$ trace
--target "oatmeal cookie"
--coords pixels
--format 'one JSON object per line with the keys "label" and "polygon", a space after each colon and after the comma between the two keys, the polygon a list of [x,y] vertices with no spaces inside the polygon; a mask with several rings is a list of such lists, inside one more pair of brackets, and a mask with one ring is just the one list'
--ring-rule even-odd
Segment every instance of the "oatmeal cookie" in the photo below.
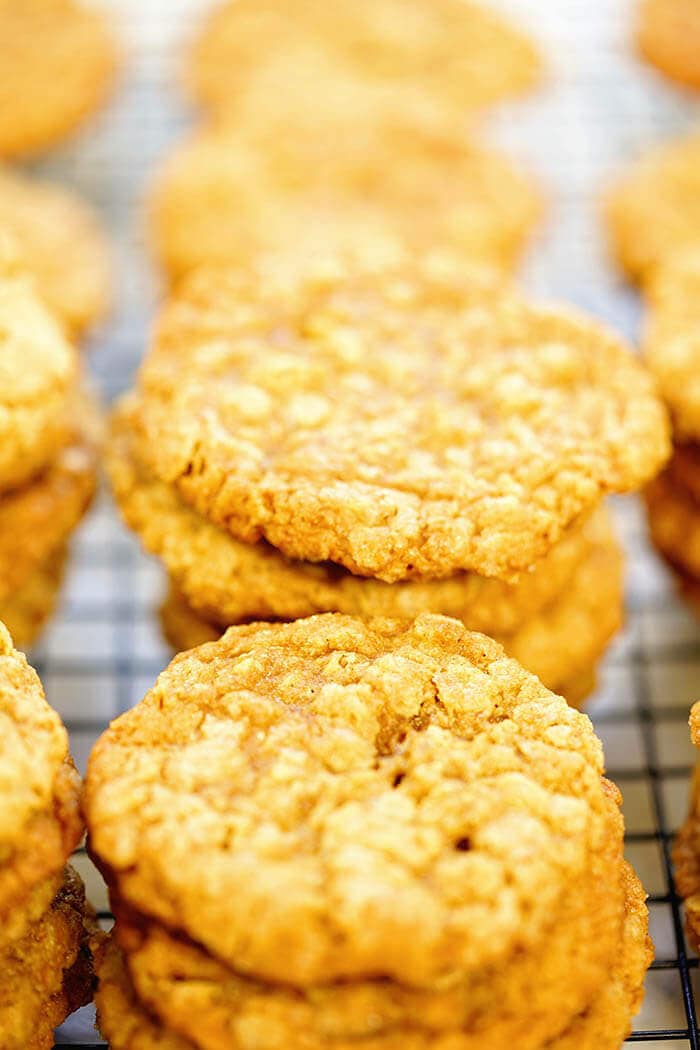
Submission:
{"label": "oatmeal cookie", "polygon": [[[506,656],[499,645],[445,617],[421,616],[414,622],[356,619],[332,613],[288,624],[231,628],[222,640],[177,657],[138,707],[114,722],[92,751],[84,797],[91,851],[125,905],[182,931],[239,973],[298,986],[378,975],[412,986],[444,989],[466,980],[473,986],[514,955],[539,946],[575,883],[585,883],[592,852],[609,842],[621,849],[621,825],[602,775],[602,749],[588,722]],[[606,945],[602,935],[576,956],[583,970]]]}
{"label": "oatmeal cookie", "polygon": [[83,884],[73,869],[67,868],[59,891],[45,914],[27,929],[22,939],[0,949],[0,1028],[3,1050],[51,1050],[54,1044],[54,1029],[72,1012],[92,999],[94,979],[88,942],[95,929],[94,918],[86,902]]}
{"label": "oatmeal cookie", "polygon": [[[541,61],[533,42],[485,5],[459,0],[435,0],[428,6],[417,0],[341,0],[330,5],[320,0],[298,0],[284,5],[257,0],[237,0],[219,6],[209,17],[190,54],[185,78],[192,95],[207,108],[237,113],[240,100],[249,86],[279,55],[314,50],[324,55],[334,66],[344,68],[360,82],[375,87],[388,87],[399,93],[422,92],[460,115],[530,89],[540,79]],[[299,62],[288,83],[293,91],[295,78],[303,77],[309,65]]]}
{"label": "oatmeal cookie", "polygon": [[67,550],[65,547],[53,553],[50,559],[33,572],[19,588],[13,591],[10,597],[0,598],[0,620],[8,629],[17,649],[28,650],[36,641],[54,612],[60,593],[67,557]]}
{"label": "oatmeal cookie", "polygon": [[165,309],[140,375],[141,402],[135,446],[140,459],[203,515],[249,544],[264,538],[290,558],[340,563],[352,572],[389,581],[424,576],[445,577],[463,569],[512,581],[531,567],[608,493],[633,490],[653,475],[669,454],[668,421],[650,378],[616,336],[571,312],[533,307],[494,275],[459,274],[450,267],[406,266],[368,275],[314,275],[273,284],[266,273],[205,271],[193,276]]}
{"label": "oatmeal cookie", "polygon": [[482,148],[451,129],[407,119],[338,128],[333,135],[320,135],[314,126],[307,135],[280,135],[275,126],[264,136],[258,124],[251,129],[208,128],[184,143],[171,155],[158,175],[150,197],[151,238],[161,261],[173,281],[199,265],[247,265],[252,255],[270,252],[282,255],[289,269],[298,269],[302,260],[345,254],[364,266],[396,259],[404,249],[415,255],[438,250],[472,265],[475,260],[504,269],[513,269],[541,213],[541,199],[531,180],[495,151]]}
{"label": "oatmeal cookie", "polygon": [[5,166],[0,166],[0,228],[14,240],[19,260],[34,279],[37,291],[55,315],[63,321],[70,334],[78,336],[106,313],[110,297],[109,249],[96,213],[74,193],[59,186],[25,176]]}
{"label": "oatmeal cookie", "polygon": [[695,0],[641,0],[637,32],[637,42],[642,55],[668,77],[681,84],[700,89],[700,8]]}
{"label": "oatmeal cookie", "polygon": [[67,734],[58,716],[47,704],[38,678],[23,656],[14,650],[9,632],[0,624],[0,796],[4,800],[0,812],[0,923],[4,923],[15,908],[21,908],[33,889],[61,870],[83,832],[78,800],[80,780],[69,757]]}
{"label": "oatmeal cookie", "polygon": [[644,492],[650,533],[653,543],[669,562],[682,573],[696,580],[700,579],[700,505],[687,490],[680,487],[667,470],[651,483]]}
{"label": "oatmeal cookie", "polygon": [[[296,619],[321,612],[340,612],[362,616],[414,617],[422,612],[434,612],[462,619],[469,628],[493,635],[510,634],[562,594],[574,571],[600,541],[610,540],[610,526],[606,511],[597,511],[592,519],[569,530],[533,569],[513,584],[464,572],[442,580],[408,580],[391,584],[365,577],[357,577],[334,564],[293,561],[263,541],[251,545],[241,542],[188,507],[172,486],[158,480],[138,461],[134,449],[134,433],[138,417],[138,402],[131,396],[123,400],[113,415],[106,463],[117,501],[126,523],[139,534],[146,548],[161,559],[175,584],[200,619],[225,626],[253,619]],[[177,613],[174,608],[166,614],[174,621]]]}
{"label": "oatmeal cookie", "polygon": [[648,313],[643,336],[643,347],[646,360],[657,381],[661,395],[671,411],[675,435],[679,441],[692,441],[700,436],[700,248],[680,250],[655,269],[647,284]]}
{"label": "oatmeal cookie", "polygon": [[[700,945],[700,765],[696,765],[693,777],[688,817],[675,842],[673,856],[676,884],[679,894],[684,898],[687,932],[696,951]],[[696,703],[691,710],[690,721],[691,738],[696,747],[700,749],[700,704]]]}
{"label": "oatmeal cookie", "polygon": [[53,316],[41,302],[26,279],[2,275],[0,279],[0,492],[22,484],[45,467],[65,439],[67,430],[66,407],[68,396],[77,379],[77,356],[74,348],[67,340]]}
{"label": "oatmeal cookie", "polygon": [[615,185],[606,197],[605,212],[613,251],[620,265],[634,281],[646,282],[653,273],[656,266],[669,260],[680,250],[691,247],[700,241],[700,135],[694,134],[689,137],[674,141],[653,149],[636,163]]}
{"label": "oatmeal cookie", "polygon": [[91,7],[74,0],[0,0],[0,157],[9,158],[37,154],[52,147],[74,131],[104,100],[113,80],[117,63],[115,43],[105,18]]}
{"label": "oatmeal cookie", "polygon": [[54,451],[55,458],[39,477],[0,498],[0,602],[12,601],[30,582],[36,573],[40,573],[59,557],[70,535],[84,515],[92,500],[96,488],[100,437],[100,427],[96,405],[84,391],[72,394],[63,415],[71,417],[65,423],[68,439],[66,444]]}

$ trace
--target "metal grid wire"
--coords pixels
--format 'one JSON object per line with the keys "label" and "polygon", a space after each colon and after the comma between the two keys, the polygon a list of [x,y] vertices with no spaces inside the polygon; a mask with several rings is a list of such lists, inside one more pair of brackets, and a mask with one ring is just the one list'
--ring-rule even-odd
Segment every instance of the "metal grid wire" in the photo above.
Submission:
{"label": "metal grid wire", "polygon": [[[502,108],[483,130],[539,174],[549,196],[549,222],[527,269],[526,282],[537,294],[577,303],[634,336],[639,310],[635,296],[621,284],[606,262],[597,215],[599,190],[610,173],[654,142],[672,136],[690,124],[696,104],[637,63],[629,48],[633,0],[490,0],[532,26],[550,56],[550,84],[534,101]],[[648,979],[646,1000],[630,1042],[669,1048],[700,1047],[695,994],[698,987],[698,959],[685,945],[681,902],[676,895],[669,853],[674,833],[684,816],[693,753],[686,728],[689,705],[700,693],[700,627],[676,599],[670,577],[648,549],[640,506],[629,500],[617,504],[629,562],[628,624],[603,667],[599,691],[587,707],[605,744],[609,773],[624,790],[629,854],[650,895],[651,928],[658,954]],[[97,338],[90,364],[108,399],[128,386],[144,343],[156,292],[144,251],[139,201],[150,169],[188,120],[176,90],[177,55],[194,19],[210,4],[203,0],[109,0],[131,58],[114,106],[90,133],[42,165],[42,171],[78,187],[101,207],[114,235],[119,285],[118,305],[112,322]],[[61,611],[32,656],[52,701],[69,727],[75,758],[82,770],[90,748],[109,720],[138,701],[170,658],[153,615],[163,586],[160,572],[122,528],[105,496],[79,534]],[[58,1047],[99,1047],[90,1008],[71,1019],[57,1034]],[[92,899],[108,915],[105,891],[83,852],[75,861],[85,876]]]}

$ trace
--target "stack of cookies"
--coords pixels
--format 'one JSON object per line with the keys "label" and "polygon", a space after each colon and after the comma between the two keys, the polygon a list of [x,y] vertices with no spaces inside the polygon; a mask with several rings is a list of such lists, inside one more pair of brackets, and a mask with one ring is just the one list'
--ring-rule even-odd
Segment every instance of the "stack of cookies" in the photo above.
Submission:
{"label": "stack of cookies", "polygon": [[31,280],[8,264],[0,276],[0,542],[0,617],[10,628],[18,645],[29,647],[50,614],[57,597],[69,538],[91,501],[96,484],[98,433],[96,412],[85,389],[75,348],[68,342],[61,325],[38,298]]}
{"label": "stack of cookies", "polygon": [[650,379],[616,337],[577,315],[531,306],[503,280],[488,272],[405,262],[399,267],[369,271],[334,266],[291,276],[286,267],[264,266],[247,272],[202,271],[188,280],[162,313],[135,392],[120,405],[114,417],[107,464],[123,516],[167,567],[176,593],[165,610],[173,641],[180,650],[221,633],[229,625],[260,619],[290,620],[320,612],[413,617],[422,612],[445,613],[496,637],[549,687],[579,701],[591,687],[597,661],[620,622],[622,609],[621,555],[601,500],[607,493],[633,490],[651,478],[668,454],[667,420]]}
{"label": "stack of cookies", "polygon": [[445,617],[425,615],[412,622],[328,614],[288,624],[233,627],[222,640],[177,657],[139,706],[113,722],[90,757],[84,800],[91,852],[108,881],[116,920],[113,939],[98,961],[98,1021],[113,1050],[157,1046],[163,1050],[286,1050],[290,1047],[434,1050],[617,1050],[629,1031],[651,955],[643,891],[624,859],[619,791],[602,777],[602,750],[589,722],[506,656],[499,645]]}
{"label": "stack of cookies", "polygon": [[404,248],[422,256],[429,250],[511,269],[520,257],[542,210],[538,191],[505,158],[479,144],[465,131],[466,115],[532,85],[539,76],[539,58],[530,42],[487,10],[458,0],[399,0],[341,0],[330,5],[313,0],[294,0],[283,5],[269,0],[235,0],[214,13],[194,47],[186,80],[208,121],[166,161],[153,190],[150,209],[153,246],[171,282],[201,264],[246,265],[251,256],[269,251],[284,252],[292,269],[321,254],[346,253],[362,263],[391,260]]}
{"label": "stack of cookies", "polygon": [[80,781],[69,755],[67,735],[56,713],[47,705],[40,682],[23,657],[14,650],[7,630],[0,625],[0,884],[0,1040],[3,1050],[51,1050],[54,1027],[92,997],[93,976],[88,943],[96,928],[79,877],[65,863],[84,832],[79,805]]}
{"label": "stack of cookies", "polygon": [[619,183],[608,200],[608,215],[616,254],[629,275],[641,284],[648,311],[643,341],[645,356],[671,414],[674,431],[674,452],[666,471],[649,486],[646,494],[651,535],[655,545],[676,570],[684,592],[695,601],[700,590],[700,136],[696,135],[653,152]]}

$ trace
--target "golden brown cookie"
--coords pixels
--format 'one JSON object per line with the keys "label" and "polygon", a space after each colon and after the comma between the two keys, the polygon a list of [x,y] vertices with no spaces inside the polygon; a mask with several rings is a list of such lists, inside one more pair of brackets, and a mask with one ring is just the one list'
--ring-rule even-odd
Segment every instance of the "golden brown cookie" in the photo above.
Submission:
{"label": "golden brown cookie", "polygon": [[637,42],[642,55],[668,77],[682,84],[700,89],[700,8],[695,0],[641,0],[637,32]]}
{"label": "golden brown cookie", "polygon": [[669,562],[684,574],[698,580],[700,576],[700,505],[687,490],[680,487],[674,480],[669,471],[665,471],[646,488],[645,495],[649,528],[653,543]]}
{"label": "golden brown cookie", "polygon": [[8,597],[0,600],[0,620],[8,628],[17,649],[28,650],[36,641],[54,612],[59,596],[67,558],[67,552],[65,548],[53,554],[49,560],[30,575],[25,582]]}
{"label": "golden brown cookie", "polygon": [[646,282],[658,264],[667,262],[680,250],[692,247],[700,241],[700,135],[695,134],[653,149],[638,161],[616,184],[606,197],[605,210],[612,249],[619,264],[634,281]]}
{"label": "golden brown cookie", "polygon": [[325,136],[313,125],[305,135],[281,134],[275,122],[264,134],[258,122],[251,128],[211,128],[199,133],[177,149],[162,168],[150,197],[151,234],[158,256],[173,280],[200,265],[242,265],[261,252],[279,253],[291,270],[318,256],[346,255],[365,265],[395,259],[404,247],[411,253],[446,252],[471,265],[475,260],[509,270],[515,265],[541,212],[540,196],[531,182],[503,156],[474,144],[452,128],[414,119],[378,120],[358,126],[356,118]]}
{"label": "golden brown cookie", "polygon": [[79,335],[105,314],[111,296],[108,245],[96,214],[78,196],[63,188],[16,173],[6,166],[0,166],[0,227],[16,244],[19,261],[33,277],[39,294],[56,316],[64,322],[70,334]]}
{"label": "golden brown cookie", "polygon": [[[391,584],[365,577],[356,577],[337,565],[289,560],[264,541],[253,544],[242,543],[189,508],[172,486],[158,480],[135,458],[134,434],[138,421],[138,401],[131,396],[123,400],[113,415],[107,463],[117,501],[127,524],[139,534],[147,550],[159,557],[192,609],[203,619],[226,626],[252,619],[297,619],[320,612],[340,612],[362,616],[414,617],[422,612],[436,612],[462,619],[469,628],[493,635],[509,634],[561,595],[577,566],[589,555],[594,545],[609,538],[609,525],[603,511],[594,520],[571,529],[531,571],[512,584],[463,572],[443,580],[408,580]],[[179,637],[194,635],[173,627]],[[178,615],[174,610],[165,613],[172,619]]]}
{"label": "golden brown cookie", "polygon": [[22,601],[21,593],[38,573],[52,570],[70,535],[81,520],[90,504],[96,488],[100,433],[96,407],[85,393],[73,393],[64,409],[64,419],[70,412],[71,418],[64,423],[68,434],[68,442],[54,450],[55,458],[40,476],[22,487],[0,497],[0,602],[10,602],[17,597]]}
{"label": "golden brown cookie", "polygon": [[[497,1039],[504,1002],[511,1006],[513,1024],[524,994],[536,994],[538,1014],[531,1031],[541,1042],[563,1022],[551,1006],[563,996],[572,1013],[582,1008],[606,973],[617,945],[622,917],[620,795],[602,780],[602,752],[589,723],[504,656],[500,646],[444,617],[424,616],[412,623],[326,615],[285,625],[232,628],[221,641],[178,657],[139,707],[116,721],[92,753],[84,798],[92,851],[120,902],[187,935],[240,975],[302,989],[314,984],[365,985],[368,975],[380,974],[435,1006],[438,1030],[460,1009]],[[573,937],[564,954],[567,967],[535,968],[558,935]],[[575,913],[601,928],[586,941],[574,932]],[[254,911],[256,924],[239,922]]]}
{"label": "golden brown cookie", "polygon": [[678,251],[656,268],[647,283],[648,312],[643,340],[645,358],[657,381],[660,392],[672,414],[675,436],[680,441],[691,441],[700,437],[700,248],[696,247]]}
{"label": "golden brown cookie", "polygon": [[654,474],[669,454],[668,421],[648,375],[613,334],[573,313],[530,306],[498,277],[409,264],[370,275],[323,274],[273,282],[272,274],[205,271],[194,276],[164,310],[140,375],[141,409],[138,419],[137,454],[160,479],[174,485],[187,503],[246,543],[265,539],[289,557],[310,561],[333,561],[356,573],[390,581],[421,576],[446,577],[462,569],[510,580],[533,565],[607,493],[633,490]]}
{"label": "golden brown cookie", "polygon": [[[537,675],[546,687],[565,696],[571,703],[581,702],[594,685],[592,671],[609,641],[621,625],[623,613],[623,571],[622,556],[606,515],[600,515],[587,529],[588,551],[579,565],[574,568],[563,592],[525,621],[512,633],[492,632],[495,639],[530,672]],[[161,620],[166,638],[176,651],[183,651],[220,638],[226,625],[206,620],[196,613],[174,586],[161,608]],[[454,613],[469,629],[473,629],[469,607],[462,607],[461,615]],[[427,602],[424,611],[446,612],[437,605],[430,610]],[[245,616],[232,619],[234,624],[244,622]],[[392,584],[387,588],[400,588],[402,584]]]}
{"label": "golden brown cookie", "polygon": [[[684,900],[687,931],[693,946],[696,950],[700,944],[700,766],[697,764],[693,775],[688,817],[677,838],[674,846],[673,857],[675,872],[675,880],[678,892]],[[700,747],[700,704],[696,703],[691,710],[690,719],[691,738],[696,747]]]}
{"label": "golden brown cookie", "polygon": [[0,276],[0,492],[22,484],[45,467],[65,439],[67,427],[66,408],[68,396],[77,379],[77,356],[74,348],[67,340],[53,316],[41,302],[27,280],[21,277]]}
{"label": "golden brown cookie", "polygon": [[32,891],[62,869],[82,833],[82,821],[79,810],[79,779],[68,753],[68,738],[58,716],[46,702],[40,681],[23,656],[14,650],[8,631],[0,623],[0,796],[4,800],[0,812],[0,924],[16,910],[30,903]]}
{"label": "golden brown cookie", "polygon": [[0,157],[15,157],[36,154],[52,147],[74,131],[103,102],[114,77],[117,59],[115,44],[105,16],[90,6],[71,0],[0,0]]}
{"label": "golden brown cookie", "polygon": [[[542,1046],[540,1050],[617,1050],[630,1029],[631,1018],[639,1008],[643,992],[642,981],[653,954],[647,934],[647,914],[643,890],[630,868],[625,865],[626,904],[624,925],[620,948],[605,984],[590,1007],[571,1023],[564,1033]],[[100,1027],[115,1050],[194,1050],[195,1045],[159,1023],[146,1009],[137,997],[115,939],[111,938],[104,953],[98,960],[99,984],[97,995]],[[371,1050],[422,1050],[425,1044],[418,1032],[407,1033],[402,1031],[383,1040],[335,1041],[331,1044],[338,1050],[355,1050],[360,1045]],[[430,1039],[430,1048],[464,1050],[474,1044],[450,1032],[445,1043],[439,1038]],[[235,1043],[227,1042],[226,1047],[244,1050],[248,1045],[245,1029],[242,1025],[242,1038]],[[289,1045],[268,1040],[265,1044],[268,1048]],[[206,981],[199,989],[201,995],[207,995]],[[267,1017],[267,1027],[272,1029],[272,1019]],[[259,1031],[253,1030],[252,1037],[259,1037]],[[211,988],[212,1000],[217,993]]]}
{"label": "golden brown cookie", "polygon": [[298,0],[282,5],[264,0],[238,0],[221,5],[209,16],[192,50],[186,75],[189,89],[199,102],[211,109],[236,112],[247,89],[279,57],[291,54],[298,59],[288,81],[289,89],[295,90],[295,80],[308,75],[308,52],[320,52],[335,68],[341,67],[363,84],[405,92],[421,92],[460,114],[530,89],[540,77],[541,63],[534,43],[485,5],[457,0],[435,0],[429,5],[413,0],[338,0],[331,5],[319,0]]}
{"label": "golden brown cookie", "polygon": [[86,902],[83,883],[72,869],[66,868],[63,884],[45,914],[28,928],[21,939],[0,949],[0,969],[3,978],[0,984],[0,1033],[3,1050],[51,1050],[54,1044],[54,1029],[72,1012],[91,1000],[94,982],[88,942],[95,929],[94,918]]}

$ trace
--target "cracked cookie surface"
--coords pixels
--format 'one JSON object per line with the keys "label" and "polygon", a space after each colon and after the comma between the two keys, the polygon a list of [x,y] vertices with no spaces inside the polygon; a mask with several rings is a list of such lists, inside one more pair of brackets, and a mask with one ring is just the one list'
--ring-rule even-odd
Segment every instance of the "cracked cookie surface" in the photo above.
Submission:
{"label": "cracked cookie surface", "polygon": [[274,284],[269,275],[204,272],[193,277],[165,309],[140,375],[141,410],[136,438],[138,455],[160,479],[171,484],[197,511],[248,543],[264,538],[290,558],[340,563],[354,573],[390,581],[419,576],[445,577],[461,569],[510,580],[531,566],[607,493],[633,490],[654,474],[669,453],[668,422],[650,378],[618,339],[578,315],[530,306],[500,280],[483,273],[458,277],[450,267],[405,267],[367,276],[328,274]]}

